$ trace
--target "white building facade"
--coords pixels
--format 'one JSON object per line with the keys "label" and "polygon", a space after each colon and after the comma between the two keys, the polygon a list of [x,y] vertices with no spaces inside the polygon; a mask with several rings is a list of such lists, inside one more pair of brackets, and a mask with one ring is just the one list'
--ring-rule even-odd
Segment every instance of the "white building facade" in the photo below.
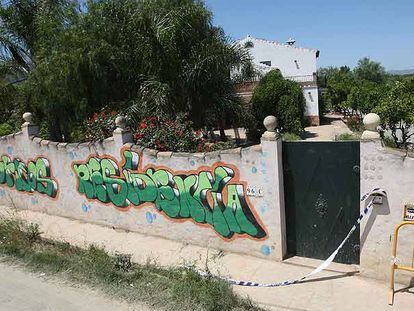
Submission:
{"label": "white building facade", "polygon": [[319,50],[302,48],[295,46],[295,41],[290,39],[284,44],[273,41],[255,38],[249,35],[247,37],[239,41],[241,45],[248,47],[254,63],[259,70],[263,73],[276,69],[279,69],[284,77],[299,83],[303,90],[304,96],[306,100],[306,106],[305,115],[310,125],[319,125],[319,98],[316,74],[317,68],[316,63],[319,56]]}

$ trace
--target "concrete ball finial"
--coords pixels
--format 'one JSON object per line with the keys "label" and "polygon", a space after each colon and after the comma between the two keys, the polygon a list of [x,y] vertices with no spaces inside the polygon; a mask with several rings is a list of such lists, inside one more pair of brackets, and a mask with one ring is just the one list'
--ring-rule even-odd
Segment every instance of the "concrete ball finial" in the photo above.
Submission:
{"label": "concrete ball finial", "polygon": [[369,113],[364,117],[363,122],[366,130],[374,132],[377,132],[377,129],[381,122],[381,120],[379,116],[377,114],[373,113]]}
{"label": "concrete ball finial", "polygon": [[115,119],[115,123],[116,127],[124,130],[126,129],[126,125],[127,123],[126,118],[123,116],[119,116]]}
{"label": "concrete ball finial", "polygon": [[28,123],[32,123],[33,119],[33,117],[32,113],[28,112],[25,112],[23,115],[23,117],[24,121]]}
{"label": "concrete ball finial", "polygon": [[275,116],[268,116],[264,119],[263,123],[265,127],[268,132],[275,132],[277,125],[277,120]]}

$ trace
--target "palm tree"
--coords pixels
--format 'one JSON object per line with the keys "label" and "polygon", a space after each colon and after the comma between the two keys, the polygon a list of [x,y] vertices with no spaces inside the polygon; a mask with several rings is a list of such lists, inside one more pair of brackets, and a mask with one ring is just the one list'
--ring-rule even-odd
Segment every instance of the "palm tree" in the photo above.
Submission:
{"label": "palm tree", "polygon": [[236,95],[235,87],[236,83],[250,79],[255,75],[249,53],[244,47],[232,42],[225,35],[222,29],[212,25],[212,15],[201,2],[187,1],[179,1],[167,2],[163,0],[154,1],[143,1],[144,5],[140,9],[145,25],[146,34],[151,40],[152,51],[156,51],[156,55],[150,55],[146,61],[155,65],[156,70],[145,75],[140,87],[137,99],[129,109],[132,119],[140,116],[140,112],[149,110],[153,113],[161,113],[167,111],[171,113],[188,112],[195,127],[208,126],[215,126],[222,123],[227,114],[236,112],[240,114],[241,100]]}

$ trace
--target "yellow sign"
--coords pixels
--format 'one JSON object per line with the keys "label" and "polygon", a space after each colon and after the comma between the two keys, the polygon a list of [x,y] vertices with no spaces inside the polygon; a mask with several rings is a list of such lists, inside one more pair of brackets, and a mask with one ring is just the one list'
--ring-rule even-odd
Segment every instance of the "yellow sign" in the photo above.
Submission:
{"label": "yellow sign", "polygon": [[404,207],[404,221],[407,221],[414,222],[414,204],[406,204]]}

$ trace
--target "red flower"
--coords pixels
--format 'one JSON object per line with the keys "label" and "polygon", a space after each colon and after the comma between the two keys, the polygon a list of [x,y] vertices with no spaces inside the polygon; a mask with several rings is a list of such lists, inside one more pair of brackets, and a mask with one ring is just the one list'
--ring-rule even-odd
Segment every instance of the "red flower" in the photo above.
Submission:
{"label": "red flower", "polygon": [[197,149],[198,152],[201,152],[203,148],[202,144],[198,144]]}
{"label": "red flower", "polygon": [[92,117],[92,121],[96,121],[98,117],[98,114],[96,113],[94,113]]}
{"label": "red flower", "polygon": [[153,116],[149,118],[150,122],[155,122],[156,121],[156,117]]}
{"label": "red flower", "polygon": [[101,114],[103,118],[106,118],[106,114],[103,110],[101,113]]}
{"label": "red flower", "polygon": [[112,111],[110,112],[111,116],[116,116],[117,114],[117,112],[116,111]]}
{"label": "red flower", "polygon": [[146,129],[147,128],[147,124],[144,122],[143,121],[140,125],[140,129]]}
{"label": "red flower", "polygon": [[196,136],[200,136],[201,134],[201,130],[196,130],[195,133]]}
{"label": "red flower", "polygon": [[134,136],[134,138],[138,140],[139,139],[143,138],[144,136],[144,134],[140,133],[136,133]]}

